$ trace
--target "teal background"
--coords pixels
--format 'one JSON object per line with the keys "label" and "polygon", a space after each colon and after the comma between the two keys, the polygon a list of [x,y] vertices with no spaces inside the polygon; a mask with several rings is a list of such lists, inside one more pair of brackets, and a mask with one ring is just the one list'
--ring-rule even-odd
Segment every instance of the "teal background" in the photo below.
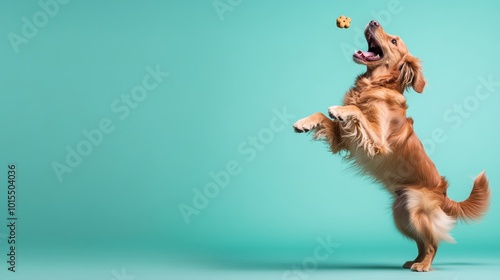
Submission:
{"label": "teal background", "polygon": [[[0,171],[6,179],[7,164],[16,163],[18,170],[18,273],[8,273],[5,261],[0,262],[1,279],[113,279],[112,271],[124,268],[138,279],[281,279],[284,273],[313,253],[318,237],[330,236],[340,246],[310,279],[331,277],[397,279],[422,277],[397,268],[416,255],[416,246],[399,235],[391,221],[389,196],[380,187],[347,170],[347,165],[308,136],[293,133],[293,121],[341,102],[344,93],[364,69],[350,60],[353,50],[367,48],[359,34],[371,19],[378,19],[388,33],[400,35],[414,55],[422,59],[428,85],[421,96],[412,91],[406,93],[415,128],[440,172],[450,181],[449,195],[458,201],[466,198],[472,186],[472,178],[485,169],[493,191],[490,213],[478,224],[458,224],[452,233],[459,244],[443,244],[437,256],[432,279],[469,279],[467,275],[497,275],[500,255],[498,190],[500,153],[496,146],[500,86],[495,84],[487,99],[472,103],[481,78],[500,83],[497,20],[500,4],[494,1],[441,2],[429,1],[242,1],[219,17],[212,1],[68,1],[16,54],[8,38],[10,31],[20,35],[24,17],[30,18],[41,9],[37,1],[0,1],[0,90],[2,98],[0,105]],[[241,172],[187,224],[179,211],[179,204],[192,204],[193,188],[201,189],[213,180],[208,173],[224,170],[229,160],[238,162]],[[54,160],[64,164],[67,146],[74,148],[85,138],[81,131],[96,129],[103,118],[109,118],[115,127],[60,183],[52,167]],[[110,105],[144,81],[148,66],[170,73],[123,121]],[[272,131],[272,137],[251,157],[237,147],[251,148],[249,137],[267,134],[276,111],[284,109],[295,117],[282,123],[286,129]],[[350,29],[337,29],[335,19],[342,14],[352,18]],[[2,225],[6,217],[5,178],[0,198]],[[475,107],[461,116],[453,111],[456,105]],[[1,261],[6,259],[7,241],[0,236]],[[431,139],[436,128],[446,136],[438,142]]]}

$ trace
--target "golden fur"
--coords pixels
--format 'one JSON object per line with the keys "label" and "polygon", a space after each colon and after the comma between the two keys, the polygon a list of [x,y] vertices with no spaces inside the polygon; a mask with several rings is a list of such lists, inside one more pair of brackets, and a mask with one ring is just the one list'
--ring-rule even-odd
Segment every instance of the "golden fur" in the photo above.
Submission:
{"label": "golden fur", "polygon": [[470,197],[462,202],[456,202],[447,197],[447,182],[438,172],[434,164],[428,156],[413,129],[413,120],[406,117],[406,100],[402,93],[411,86],[418,94],[423,91],[426,83],[421,70],[420,61],[409,53],[403,41],[398,37],[387,34],[376,21],[371,21],[365,30],[370,52],[359,52],[354,55],[354,61],[367,66],[367,71],[356,79],[355,85],[346,93],[342,106],[333,106],[328,109],[331,120],[320,112],[295,122],[294,127],[296,132],[312,132],[314,139],[320,139],[327,142],[333,153],[346,152],[346,157],[364,173],[371,176],[385,187],[394,197],[393,214],[395,223],[399,231],[417,243],[418,255],[415,260],[406,262],[403,267],[416,271],[429,271],[440,241],[454,242],[448,233],[455,224],[456,219],[473,220],[480,218],[488,209],[490,193],[487,180],[484,171],[476,177]]}

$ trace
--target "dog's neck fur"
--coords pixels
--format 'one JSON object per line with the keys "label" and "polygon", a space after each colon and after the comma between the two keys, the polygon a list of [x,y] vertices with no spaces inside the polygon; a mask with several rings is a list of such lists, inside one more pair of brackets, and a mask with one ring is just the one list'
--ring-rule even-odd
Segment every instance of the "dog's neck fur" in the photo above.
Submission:
{"label": "dog's neck fur", "polygon": [[[365,73],[358,76],[353,87],[349,90],[344,99],[344,104],[359,104],[364,101],[363,93],[371,89],[369,88],[380,88],[386,90],[394,91],[400,94],[396,96],[392,95],[390,99],[394,101],[404,108],[407,109],[406,99],[403,94],[406,88],[401,82],[398,77],[400,72],[397,68],[390,71],[386,70],[383,72],[375,71],[368,69]],[[386,99],[386,95],[381,95],[381,99]]]}
{"label": "dog's neck fur", "polygon": [[366,86],[367,79],[371,85],[375,86],[379,86],[398,91],[403,94],[407,87],[400,80],[400,71],[397,67],[391,68],[387,65],[383,65],[385,66],[380,66],[373,69],[367,67],[367,71],[363,74],[359,76],[356,82],[356,87],[361,86]]}

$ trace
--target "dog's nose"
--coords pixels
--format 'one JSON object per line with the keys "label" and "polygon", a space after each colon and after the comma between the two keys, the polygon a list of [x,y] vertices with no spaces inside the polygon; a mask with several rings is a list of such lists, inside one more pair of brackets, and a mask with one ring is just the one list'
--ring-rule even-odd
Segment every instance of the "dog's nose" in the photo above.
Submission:
{"label": "dog's nose", "polygon": [[381,25],[375,20],[371,20],[373,21],[370,21],[369,25],[372,27],[378,27]]}

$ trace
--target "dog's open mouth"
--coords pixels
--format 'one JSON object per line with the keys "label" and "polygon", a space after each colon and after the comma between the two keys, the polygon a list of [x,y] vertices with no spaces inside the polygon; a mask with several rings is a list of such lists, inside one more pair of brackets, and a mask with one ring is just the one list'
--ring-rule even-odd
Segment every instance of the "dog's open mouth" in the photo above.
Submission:
{"label": "dog's open mouth", "polygon": [[362,61],[375,61],[380,60],[383,56],[383,52],[376,39],[373,35],[369,30],[365,30],[365,35],[368,45],[368,51],[363,51],[359,50],[354,52],[353,57],[355,58]]}

